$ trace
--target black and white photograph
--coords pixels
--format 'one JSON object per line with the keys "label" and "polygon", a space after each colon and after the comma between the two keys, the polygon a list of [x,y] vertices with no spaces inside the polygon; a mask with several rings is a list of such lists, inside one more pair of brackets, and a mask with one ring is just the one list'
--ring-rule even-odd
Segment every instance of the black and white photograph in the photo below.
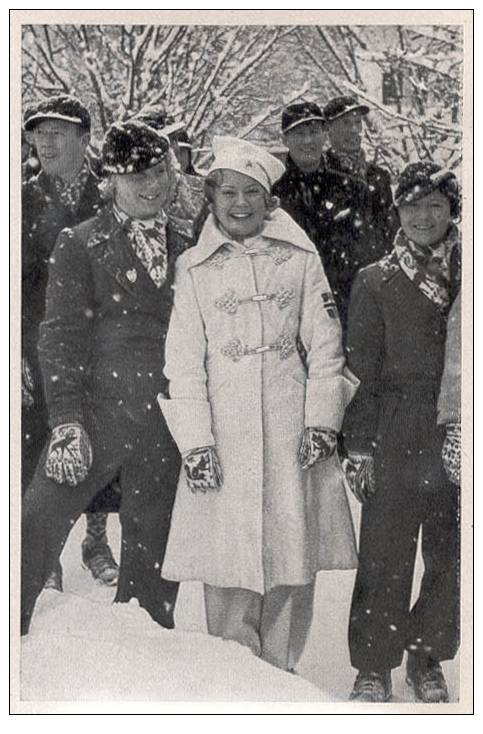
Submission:
{"label": "black and white photograph", "polygon": [[472,11],[243,11],[11,10],[11,281],[22,282],[11,324],[11,712],[20,713],[152,712],[167,704],[180,713],[192,704],[225,704],[240,714],[248,703],[282,714],[289,703],[306,713],[472,713],[472,368],[471,364],[472,234]]}

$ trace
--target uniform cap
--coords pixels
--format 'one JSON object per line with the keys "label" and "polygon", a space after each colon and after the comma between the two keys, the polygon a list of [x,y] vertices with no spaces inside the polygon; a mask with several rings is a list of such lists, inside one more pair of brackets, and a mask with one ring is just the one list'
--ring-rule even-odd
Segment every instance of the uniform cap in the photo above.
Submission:
{"label": "uniform cap", "polygon": [[26,108],[24,116],[24,130],[31,131],[36,125],[45,120],[52,119],[60,120],[76,124],[87,131],[89,131],[91,126],[91,118],[88,110],[82,102],[74,96],[70,95],[59,95],[34,103]]}
{"label": "uniform cap", "polygon": [[282,133],[285,133],[297,126],[312,121],[318,121],[324,123],[325,121],[323,114],[318,105],[312,102],[304,102],[290,105],[282,112],[282,124],[281,122]]}
{"label": "uniform cap", "polygon": [[359,103],[356,98],[348,96],[342,96],[331,99],[324,108],[323,112],[325,119],[329,122],[339,118],[344,115],[354,112],[358,112],[362,115],[366,115],[370,112],[370,108],[366,105]]}

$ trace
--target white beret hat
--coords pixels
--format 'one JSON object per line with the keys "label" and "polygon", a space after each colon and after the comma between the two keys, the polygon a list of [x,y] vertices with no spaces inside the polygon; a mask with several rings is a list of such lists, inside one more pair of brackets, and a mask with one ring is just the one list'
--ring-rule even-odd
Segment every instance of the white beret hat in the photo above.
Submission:
{"label": "white beret hat", "polygon": [[214,136],[212,146],[215,158],[208,172],[223,169],[229,169],[246,175],[256,180],[270,193],[272,186],[285,172],[285,166],[276,158],[264,149],[247,141],[229,136]]}

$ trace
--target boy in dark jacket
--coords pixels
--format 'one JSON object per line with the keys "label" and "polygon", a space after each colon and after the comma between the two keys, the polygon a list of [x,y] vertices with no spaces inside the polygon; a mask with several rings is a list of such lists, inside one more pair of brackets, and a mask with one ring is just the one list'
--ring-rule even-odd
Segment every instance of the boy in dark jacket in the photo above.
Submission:
{"label": "boy in dark jacket", "polygon": [[[87,147],[89,142],[91,122],[89,112],[79,99],[69,95],[59,95],[46,99],[27,107],[24,118],[25,133],[35,145],[41,166],[41,171],[22,186],[22,494],[26,490],[34,474],[41,452],[49,433],[47,409],[37,353],[40,324],[44,315],[49,264],[55,242],[61,230],[78,224],[97,214],[101,204],[97,181],[87,160]],[[119,497],[115,487],[99,488],[100,492],[86,514],[86,536],[82,544],[82,556],[84,565],[89,568],[94,578],[102,583],[116,584],[119,569],[106,540],[107,511],[118,511]],[[62,568],[59,561],[47,583],[48,587],[62,591]]]}
{"label": "boy in dark jacket", "polygon": [[[460,235],[452,220],[459,215],[459,198],[455,175],[431,163],[410,164],[401,176],[395,196],[401,223],[391,254],[359,272],[351,295],[347,343],[348,366],[361,381],[359,392],[348,409],[344,424],[345,441],[352,464],[348,474],[357,498],[363,502],[358,570],[352,602],[349,637],[352,665],[359,671],[350,700],[382,703],[391,697],[391,669],[400,666],[404,651],[408,650],[407,679],[419,701],[434,703],[448,701],[448,692],[440,662],[455,657],[459,644],[459,489],[449,481],[443,468],[442,451],[445,432],[437,421],[437,404],[443,367],[448,310],[459,288]],[[417,544],[420,528],[425,569],[417,603],[409,610]]]}

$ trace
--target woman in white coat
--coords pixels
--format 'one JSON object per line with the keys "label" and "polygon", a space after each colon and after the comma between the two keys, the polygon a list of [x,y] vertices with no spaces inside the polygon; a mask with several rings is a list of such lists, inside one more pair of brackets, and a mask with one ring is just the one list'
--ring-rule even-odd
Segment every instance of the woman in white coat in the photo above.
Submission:
{"label": "woman in white coat", "polygon": [[345,368],[340,325],[333,298],[314,245],[270,195],[271,187],[284,171],[283,165],[261,148],[236,138],[218,137],[213,142],[215,158],[205,185],[211,211],[196,246],[181,256],[177,264],[174,306],[167,339],[165,373],[170,381],[169,399],[159,396],[161,410],[184,459],[162,574],[167,579],[203,581],[209,633],[247,645],[258,655],[282,669],[293,669],[301,654],[310,628],[315,575],[318,570],[354,568],[356,561],[353,528],[336,447],[344,411],[359,383]]}

